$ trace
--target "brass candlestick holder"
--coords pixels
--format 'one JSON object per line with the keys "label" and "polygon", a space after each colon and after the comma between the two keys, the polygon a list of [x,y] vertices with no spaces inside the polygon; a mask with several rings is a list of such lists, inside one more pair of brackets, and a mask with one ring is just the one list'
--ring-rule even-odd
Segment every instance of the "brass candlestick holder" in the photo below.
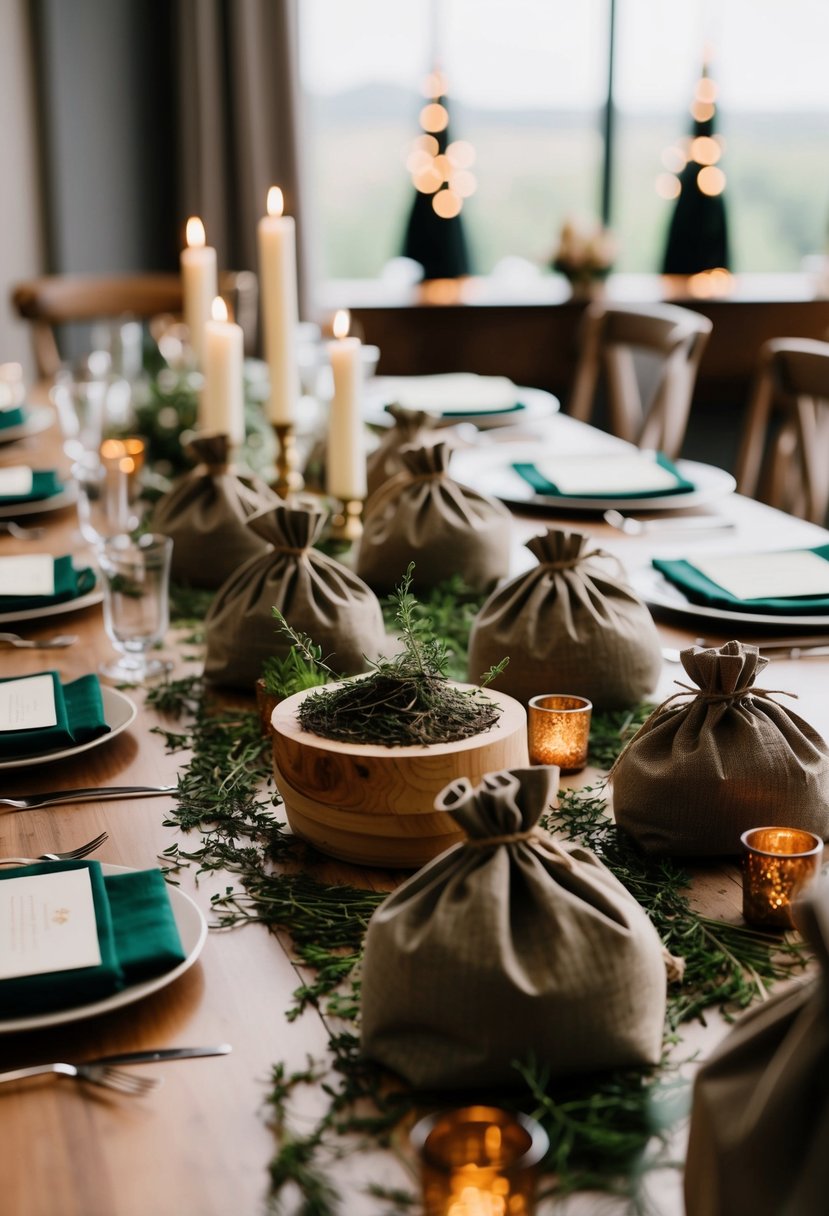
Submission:
{"label": "brass candlestick holder", "polygon": [[299,461],[294,427],[292,423],[274,423],[273,427],[277,440],[276,471],[277,475],[272,487],[283,499],[304,489],[304,480],[299,468]]}
{"label": "brass candlestick holder", "polygon": [[363,533],[362,515],[363,511],[363,499],[353,498],[341,501],[339,509],[331,518],[330,535],[333,540],[354,544],[360,539]]}

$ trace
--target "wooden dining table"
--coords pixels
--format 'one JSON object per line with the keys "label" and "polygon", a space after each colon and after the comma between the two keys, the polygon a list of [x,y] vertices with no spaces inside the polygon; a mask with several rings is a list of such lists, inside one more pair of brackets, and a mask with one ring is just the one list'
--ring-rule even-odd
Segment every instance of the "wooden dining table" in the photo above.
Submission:
{"label": "wooden dining table", "polygon": [[[253,922],[241,928],[210,932],[198,962],[174,982],[142,1000],[99,1016],[16,1032],[5,1032],[0,1008],[0,1071],[46,1061],[76,1061],[103,1054],[179,1045],[231,1043],[232,1054],[147,1067],[163,1084],[143,1097],[128,1097],[53,1076],[0,1086],[0,1212],[13,1216],[257,1216],[268,1209],[268,1165],[276,1146],[265,1103],[273,1064],[281,1060],[294,1070],[325,1057],[330,1028],[314,1006],[292,1021],[285,1016],[301,976],[288,938]],[[514,569],[529,565],[522,542],[552,525],[585,532],[631,571],[647,566],[653,555],[808,546],[829,541],[829,533],[732,493],[696,511],[733,522],[730,532],[668,530],[632,537],[611,529],[600,516],[583,518],[525,507],[513,513]],[[0,811],[0,856],[30,856],[73,847],[105,830],[109,837],[96,855],[103,862],[134,868],[154,867],[170,844],[191,842],[167,820],[174,803],[168,795],[59,805],[45,809]],[[127,692],[138,708],[135,722],[117,737],[76,757],[22,768],[0,768],[0,796],[79,786],[175,784],[183,756],[166,750],[157,715],[140,688]],[[55,669],[64,682],[92,671],[114,655],[99,605],[47,619],[22,621],[13,628],[33,640],[71,631],[78,642],[63,650],[0,648],[0,673],[6,678]],[[347,1154],[329,1166],[341,1194],[343,1216],[388,1213],[391,1208],[365,1194],[368,1183],[418,1188],[404,1134],[394,1150]],[[797,712],[829,737],[828,657],[774,658],[772,686],[798,694]],[[73,506],[20,519],[21,524],[46,528],[36,540],[0,536],[0,555],[30,552],[88,554]],[[723,863],[694,874],[692,897],[698,910],[739,923],[741,890],[737,866]],[[42,434],[0,447],[0,466],[67,467],[59,431],[55,424]],[[730,639],[734,626],[666,616],[657,622],[664,647],[685,648],[701,634],[716,642]],[[212,925],[211,896],[233,881],[189,867],[175,877]],[[727,1029],[717,1015],[685,1029],[681,1052],[704,1056]],[[396,877],[329,861],[318,871],[329,880],[389,889]],[[667,1169],[654,1182],[655,1210],[665,1216],[681,1216],[681,1172]],[[589,451],[597,433],[560,415],[542,423],[550,444],[576,441]],[[297,1098],[291,1116],[306,1129],[327,1100],[318,1087],[307,1086]],[[618,1210],[613,1200],[578,1195],[553,1209],[576,1214]],[[655,699],[670,693],[682,668],[666,658]],[[190,670],[173,635],[164,651],[180,670]],[[286,1194],[280,1211],[300,1212],[299,1195]],[[588,784],[597,774],[588,769],[565,784]],[[756,630],[742,641],[766,636]]]}

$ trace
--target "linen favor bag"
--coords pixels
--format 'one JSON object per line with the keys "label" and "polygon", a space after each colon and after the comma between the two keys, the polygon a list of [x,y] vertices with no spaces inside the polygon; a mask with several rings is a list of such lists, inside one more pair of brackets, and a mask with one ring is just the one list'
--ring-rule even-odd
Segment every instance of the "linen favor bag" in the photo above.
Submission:
{"label": "linen favor bag", "polygon": [[699,1071],[695,1083],[685,1179],[686,1216],[823,1216],[829,1208],[829,942],[829,886],[824,879],[795,908],[796,921],[820,963],[820,976],[773,996],[743,1016]]}
{"label": "linen favor bag", "polygon": [[386,406],[386,412],[394,419],[394,425],[386,430],[376,448],[367,458],[367,477],[368,497],[372,495],[393,476],[401,472],[403,465],[400,454],[402,448],[421,444],[425,435],[435,424],[435,417],[424,410],[407,409],[396,404]]}
{"label": "linen favor bag", "polygon": [[755,679],[768,663],[755,646],[732,641],[719,648],[682,651],[680,660],[694,686],[686,686],[654,711],[620,755],[611,773],[616,824],[632,835],[646,852],[679,855],[731,855],[739,853],[742,832],[766,824],[809,830],[825,839],[829,834],[829,747],[815,729],[773,697],[780,691],[756,688]]}
{"label": "linen favor bag", "polygon": [[275,605],[294,628],[310,636],[322,649],[324,660],[339,674],[358,674],[383,651],[385,636],[381,607],[375,595],[355,574],[331,558],[312,548],[324,527],[325,513],[281,504],[250,518],[248,525],[266,545],[266,552],[240,565],[220,589],[206,618],[207,648],[205,675],[209,681],[221,685],[252,690],[268,655],[288,655],[291,640],[280,631],[271,611]]}
{"label": "linen favor bag", "polygon": [[660,1057],[666,1001],[666,968],[660,939],[643,909],[592,852],[549,837],[535,826],[557,792],[558,768],[540,767],[487,774],[476,789],[465,778],[448,785],[435,802],[435,809],[449,812],[469,836],[407,880],[375,911],[368,928],[362,974],[362,1046],[365,1054],[400,1074],[414,1087],[447,1089],[519,1084],[513,1062],[533,1056],[555,1076],[610,1068],[654,1064]]}
{"label": "linen favor bag", "polygon": [[403,449],[400,454],[403,470],[388,481],[366,502],[364,529],[357,560],[357,572],[373,589],[391,592],[399,583],[411,562],[415,562],[414,589],[434,586],[458,573],[470,588],[486,590],[508,572],[511,518],[507,509],[499,502],[451,480],[448,471],[451,448],[443,440],[431,446]]}
{"label": "linen favor bag", "polygon": [[156,506],[151,521],[152,529],[172,538],[174,542],[171,569],[172,579],[192,586],[210,589],[218,588],[240,564],[265,552],[266,545],[262,538],[246,527],[246,521],[254,514],[279,502],[279,498],[260,478],[249,472],[242,473],[229,464],[229,440],[226,434],[197,435],[187,446],[187,453],[197,462],[196,467],[182,476]]}
{"label": "linen favor bag", "polygon": [[526,546],[538,560],[539,566],[496,589],[477,614],[471,633],[468,660],[469,680],[475,680],[506,655],[510,658],[506,669],[492,685],[526,704],[532,696],[547,692],[573,694],[587,698],[598,708],[630,706],[649,694],[657,684],[662,664],[659,636],[649,611],[633,590],[599,563],[607,555],[592,548],[590,538],[577,533],[553,530],[529,540]]}

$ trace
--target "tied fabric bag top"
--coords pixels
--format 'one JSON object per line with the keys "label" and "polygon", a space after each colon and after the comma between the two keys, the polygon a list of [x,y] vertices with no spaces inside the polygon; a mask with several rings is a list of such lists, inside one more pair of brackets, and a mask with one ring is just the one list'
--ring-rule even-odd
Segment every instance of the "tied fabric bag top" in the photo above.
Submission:
{"label": "tied fabric bag top", "polygon": [[415,563],[415,583],[420,589],[437,585],[457,574],[472,589],[486,590],[508,573],[511,522],[509,512],[501,503],[452,480],[448,474],[450,447],[441,441],[432,446],[404,449],[400,454],[404,470],[384,484],[366,503],[363,535],[357,559],[357,573],[375,590],[390,591],[399,583],[411,562]]}
{"label": "tied fabric bag top", "polygon": [[506,655],[510,657],[506,670],[492,682],[494,687],[525,703],[533,696],[547,692],[562,692],[585,697],[599,709],[632,705],[649,694],[657,684],[662,664],[659,636],[647,607],[621,579],[614,577],[594,561],[609,556],[591,548],[590,538],[577,533],[553,530],[532,539],[526,545],[540,565],[497,589],[480,609],[471,632],[468,664],[469,678],[475,680]]}
{"label": "tied fabric bag top", "polygon": [[570,843],[553,840],[535,826],[557,792],[558,768],[540,767],[487,774],[476,789],[465,778],[448,785],[435,802],[435,810],[448,811],[468,834],[469,840],[448,850],[400,886],[373,914],[368,928],[362,974],[362,1046],[365,1054],[398,1073],[415,1087],[447,1089],[519,1084],[513,1062],[533,1056],[555,1076],[608,1068],[655,1064],[660,1057],[666,1002],[666,964],[660,939],[643,909],[592,852]]}
{"label": "tied fabric bag top", "polygon": [[250,473],[242,474],[229,464],[229,438],[223,434],[196,436],[187,447],[188,454],[199,464],[180,479],[156,506],[152,519],[152,529],[174,540],[171,571],[174,580],[196,587],[218,589],[240,564],[265,552],[266,543],[246,526],[247,519],[263,509],[277,504],[280,500],[261,479]]}
{"label": "tied fabric bag top", "polygon": [[755,646],[732,641],[719,648],[682,651],[681,661],[694,686],[685,686],[654,711],[621,754],[611,773],[615,822],[635,839],[646,852],[679,855],[733,855],[739,852],[742,832],[765,823],[806,830],[825,838],[829,835],[829,748],[817,731],[774,697],[782,692],[755,687],[755,679],[768,663]]}
{"label": "tied fabric bag top", "polygon": [[424,410],[409,409],[391,403],[385,410],[394,420],[394,425],[384,433],[378,446],[367,458],[367,488],[369,497],[382,487],[389,479],[402,471],[404,467],[400,454],[402,448],[422,442],[426,431],[434,427],[436,418]]}
{"label": "tied fabric bag top", "polygon": [[339,674],[356,674],[366,670],[367,662],[376,660],[384,649],[385,633],[380,604],[373,592],[352,571],[312,547],[322,531],[326,516],[321,512],[282,504],[251,518],[248,526],[269,546],[264,554],[253,558],[237,569],[217,593],[206,618],[207,648],[205,676],[215,684],[252,690],[268,655],[287,656],[292,642],[279,628],[271,610],[277,607],[292,627],[306,634],[321,647],[324,660]]}
{"label": "tied fabric bag top", "polygon": [[794,917],[821,965],[818,978],[785,990],[744,1015],[698,1072],[695,1084],[685,1178],[686,1216],[825,1216],[829,1203],[829,913],[829,886],[824,879],[796,908]]}

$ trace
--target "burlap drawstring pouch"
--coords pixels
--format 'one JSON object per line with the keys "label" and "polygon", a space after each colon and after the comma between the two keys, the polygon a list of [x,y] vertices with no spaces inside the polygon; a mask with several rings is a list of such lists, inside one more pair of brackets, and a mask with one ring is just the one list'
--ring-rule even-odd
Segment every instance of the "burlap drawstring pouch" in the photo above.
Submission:
{"label": "burlap drawstring pouch", "polygon": [[452,783],[436,798],[435,810],[448,811],[468,835],[468,841],[450,848],[401,885],[373,914],[368,928],[362,972],[362,1047],[365,1054],[398,1073],[415,1087],[446,1089],[518,1084],[514,1061],[532,1056],[554,1076],[655,1063],[660,1058],[666,1002],[666,964],[659,936],[641,906],[593,854],[580,846],[550,838],[536,823],[557,793],[558,768],[541,767],[487,774],[476,788],[465,778]]}
{"label": "burlap drawstring pouch", "polygon": [[286,656],[291,647],[290,639],[279,630],[272,611],[275,605],[294,628],[310,636],[321,648],[326,663],[339,674],[355,674],[366,670],[367,661],[375,660],[384,649],[385,633],[380,605],[374,593],[350,570],[312,547],[323,529],[325,513],[281,504],[251,518],[249,526],[267,545],[266,552],[240,566],[220,589],[206,618],[207,652],[204,674],[211,683],[252,690],[268,655]]}
{"label": "burlap drawstring pouch", "polygon": [[431,446],[401,450],[402,471],[390,479],[366,502],[364,529],[357,560],[357,572],[373,589],[391,591],[400,581],[411,562],[415,562],[414,589],[431,587],[458,574],[470,588],[485,590],[507,574],[509,562],[511,518],[503,504],[451,479],[448,470],[451,447],[443,441]]}
{"label": "burlap drawstring pouch", "polygon": [[755,647],[732,641],[719,648],[682,651],[680,660],[691,681],[656,708],[619,757],[611,773],[616,824],[632,835],[646,852],[680,855],[731,855],[739,853],[742,832],[766,824],[808,830],[824,838],[829,834],[829,748],[817,731],[774,697],[787,694],[781,690],[755,687],[755,678],[768,664]]}
{"label": "burlap drawstring pouch", "polygon": [[394,419],[394,425],[385,431],[377,447],[367,458],[367,485],[369,498],[393,476],[401,472],[404,467],[400,454],[402,448],[422,443],[425,433],[435,426],[436,417],[424,410],[409,409],[391,403],[385,410]]}
{"label": "burlap drawstring pouch", "polygon": [[819,976],[785,990],[745,1014],[700,1069],[696,1076],[685,1178],[686,1216],[823,1216],[829,1206],[829,932],[829,886],[824,879],[795,909],[795,919],[820,963]]}
{"label": "burlap drawstring pouch", "polygon": [[173,580],[197,587],[212,589],[220,587],[240,564],[265,552],[266,544],[256,533],[246,527],[246,520],[256,513],[279,502],[279,497],[256,475],[235,469],[229,462],[229,439],[224,433],[195,436],[187,447],[187,453],[197,464],[191,471],[183,475],[156,506],[151,519],[151,529],[170,537],[174,540],[171,573]]}
{"label": "burlap drawstring pouch", "polygon": [[657,684],[662,664],[659,636],[647,607],[615,572],[619,564],[582,534],[553,530],[526,543],[540,565],[495,590],[477,615],[471,632],[468,663],[471,680],[507,655],[510,663],[492,685],[526,704],[532,696],[544,693],[566,693],[585,697],[598,708],[629,707],[648,695]]}

